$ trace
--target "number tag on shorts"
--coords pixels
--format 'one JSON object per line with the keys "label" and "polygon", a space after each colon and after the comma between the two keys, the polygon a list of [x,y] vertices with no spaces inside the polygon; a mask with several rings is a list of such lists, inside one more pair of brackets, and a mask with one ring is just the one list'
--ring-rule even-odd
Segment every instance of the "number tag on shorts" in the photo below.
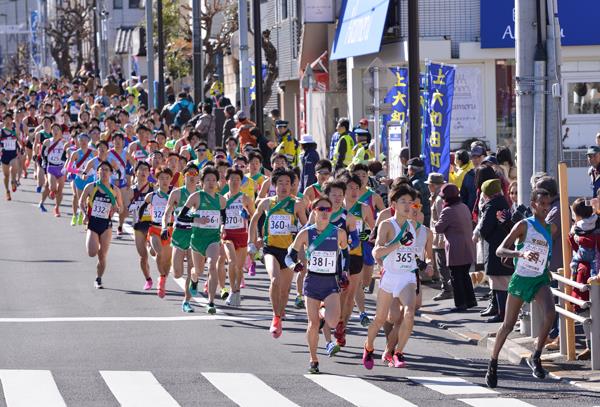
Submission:
{"label": "number tag on shorts", "polygon": [[[201,210],[196,212],[198,216],[195,220],[195,226],[200,228],[207,229],[219,229],[220,225],[220,212],[215,210]],[[200,223],[200,219],[204,219],[204,223]]]}
{"label": "number tag on shorts", "polygon": [[328,274],[332,274],[336,272],[337,258],[337,252],[333,251],[317,251],[312,252],[310,256],[308,268],[311,272]]}
{"label": "number tag on shorts", "polygon": [[286,235],[290,234],[291,226],[291,215],[278,215],[277,214],[269,216],[269,235]]}
{"label": "number tag on shorts", "polygon": [[93,203],[92,207],[91,216],[94,217],[104,219],[109,219],[110,213],[112,206],[111,202],[107,202],[96,200]]}
{"label": "number tag on shorts", "polygon": [[4,139],[2,143],[3,145],[3,149],[7,151],[12,151],[16,150],[16,139],[12,138],[6,138],[8,139]]}
{"label": "number tag on shorts", "polygon": [[229,206],[226,210],[226,216],[225,229],[239,229],[244,228],[244,220],[240,214],[244,206],[240,203],[234,203]]}

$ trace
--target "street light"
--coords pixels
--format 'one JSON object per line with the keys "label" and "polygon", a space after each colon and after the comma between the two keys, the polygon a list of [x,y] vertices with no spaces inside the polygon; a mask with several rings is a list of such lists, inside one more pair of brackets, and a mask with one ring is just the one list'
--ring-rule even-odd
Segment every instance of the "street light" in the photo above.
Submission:
{"label": "street light", "polygon": [[[4,43],[2,49],[0,53],[1,62],[0,69],[1,72],[4,73],[5,63],[8,45],[7,39],[6,37],[7,33],[3,33],[4,41]],[[8,17],[6,13],[0,13],[0,18],[4,18],[4,26],[8,25]]]}

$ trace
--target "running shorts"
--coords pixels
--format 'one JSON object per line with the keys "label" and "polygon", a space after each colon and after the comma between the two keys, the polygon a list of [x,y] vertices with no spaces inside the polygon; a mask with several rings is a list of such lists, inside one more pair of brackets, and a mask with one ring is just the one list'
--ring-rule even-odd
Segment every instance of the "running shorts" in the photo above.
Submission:
{"label": "running shorts", "polygon": [[349,267],[350,275],[354,275],[358,274],[362,271],[363,263],[363,257],[359,255],[350,255],[350,262]]}
{"label": "running shorts", "polygon": [[385,272],[382,276],[380,281],[379,288],[393,295],[393,297],[399,297],[400,293],[409,285],[414,285],[414,289],[416,290],[417,282],[415,273],[409,272],[403,272],[395,273]]}
{"label": "running shorts", "polygon": [[551,281],[550,274],[546,273],[536,277],[527,277],[521,276],[514,272],[508,286],[508,293],[528,303],[532,302],[540,288],[547,285],[550,285]]}
{"label": "running shorts", "polygon": [[278,263],[279,263],[280,269],[289,269],[285,262],[285,258],[287,255],[287,249],[278,248],[278,247],[269,246],[265,246],[263,250],[263,254],[266,256],[268,254],[274,256]]}
{"label": "running shorts", "polygon": [[8,151],[3,151],[1,155],[0,154],[0,159],[1,163],[5,165],[9,165],[11,161],[17,158],[17,151],[15,150],[12,150]]}
{"label": "running shorts", "polygon": [[188,250],[191,246],[192,230],[191,228],[187,229],[175,228],[173,231],[171,242],[171,246],[184,251]]}
{"label": "running shorts", "polygon": [[192,227],[191,249],[199,253],[206,258],[206,254],[208,247],[212,244],[220,242],[220,234],[219,230],[208,230],[195,227]]}
{"label": "running shorts", "polygon": [[[160,239],[162,228],[159,226],[154,225],[150,225],[149,229],[148,230],[148,240],[149,238],[150,240],[151,236],[156,236]],[[161,245],[163,246],[167,246],[170,244],[171,240],[172,232],[172,227],[168,228],[168,239],[164,240],[161,239]]]}
{"label": "running shorts", "polygon": [[324,275],[309,272],[304,280],[303,291],[304,295],[322,302],[330,295],[340,291],[336,274]]}
{"label": "running shorts", "polygon": [[223,240],[232,242],[236,250],[242,248],[247,247],[248,233],[246,229],[238,229],[240,230],[231,229],[229,230],[225,229],[224,234]]}
{"label": "running shorts", "polygon": [[373,244],[368,241],[362,241],[361,244],[362,244],[363,264],[366,266],[372,266],[375,264],[375,260],[372,254],[373,248],[374,248]]}

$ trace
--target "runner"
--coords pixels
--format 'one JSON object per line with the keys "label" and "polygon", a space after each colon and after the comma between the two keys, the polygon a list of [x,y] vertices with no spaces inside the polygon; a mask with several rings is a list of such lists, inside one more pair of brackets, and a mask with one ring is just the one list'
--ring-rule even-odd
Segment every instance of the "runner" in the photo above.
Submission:
{"label": "runner", "polygon": [[[260,200],[267,197],[272,197],[276,195],[276,191],[275,186],[272,182],[271,177],[264,179],[258,196]],[[271,157],[271,164],[274,172],[278,169],[288,169],[288,164],[287,159],[284,155],[280,154],[273,154]]]}
{"label": "runner", "polygon": [[48,177],[41,200],[39,204],[40,209],[45,213],[44,203],[45,200],[49,195],[50,199],[55,199],[55,204],[54,215],[60,218],[60,205],[62,201],[66,170],[64,167],[66,160],[66,143],[63,136],[62,127],[55,122],[52,126],[52,139],[47,139],[42,146],[42,153],[46,166]]}
{"label": "runner", "polygon": [[182,303],[182,312],[190,313],[194,311],[190,304],[191,296],[189,289],[190,281],[190,276],[192,272],[192,258],[190,248],[191,243],[193,218],[189,215],[180,219],[179,217],[181,209],[186,202],[189,196],[198,190],[197,186],[199,177],[199,173],[197,168],[194,164],[190,163],[183,169],[184,182],[184,186],[173,190],[170,194],[162,223],[162,230],[168,230],[168,220],[175,216],[175,223],[171,241],[172,253],[172,269],[175,279],[179,279],[183,276],[184,266],[184,261],[187,260],[188,266],[188,271],[184,287],[184,300]]}
{"label": "runner", "polygon": [[226,199],[214,191],[219,179],[219,172],[213,166],[206,166],[201,173],[202,189],[191,194],[181,211],[178,219],[184,221],[191,209],[197,210],[197,216],[194,220],[192,227],[191,245],[194,268],[190,283],[190,291],[194,298],[197,294],[198,279],[203,272],[206,263],[208,269],[208,297],[207,312],[215,315],[216,309],[214,301],[218,282],[217,270],[216,265],[220,249],[220,231],[221,221],[225,216]]}
{"label": "runner", "polygon": [[[287,251],[293,241],[292,228],[296,223],[296,219],[300,219],[300,224],[305,224],[307,220],[303,205],[296,201],[290,196],[292,185],[296,177],[293,171],[278,169],[273,172],[271,179],[276,189],[276,196],[262,200],[251,220],[249,229],[248,250],[253,254],[259,248],[263,247],[265,265],[271,281],[269,292],[273,313],[273,317],[270,329],[273,338],[279,338],[282,333],[282,324],[281,319],[284,315],[294,272],[288,268],[285,262]],[[258,238],[258,221],[264,213],[265,215],[262,240]]]}
{"label": "runner", "polygon": [[[496,336],[494,347],[485,378],[488,387],[493,388],[497,387],[497,371],[499,354],[509,334],[513,329],[523,303],[535,301],[541,311],[540,315],[543,319],[536,342],[536,351],[526,360],[532,371],[533,376],[539,379],[544,379],[547,373],[542,367],[541,356],[547,337],[555,318],[555,310],[553,297],[550,288],[551,277],[548,266],[552,250],[552,236],[558,232],[555,224],[549,225],[545,221],[551,206],[551,200],[549,192],[543,189],[534,189],[531,193],[531,208],[534,216],[521,221],[516,224],[497,250],[497,256],[507,258],[514,258],[515,270],[508,287],[508,295],[504,321]],[[516,250],[509,249],[516,243]]]}
{"label": "runner", "polygon": [[130,144],[128,148],[128,156],[130,156],[132,160],[137,161],[141,161],[145,160],[149,157],[150,153],[147,149],[150,136],[150,130],[146,126],[142,125],[138,125],[136,129],[136,133],[138,140]]}
{"label": "runner", "polygon": [[[0,159],[2,166],[4,186],[6,191],[6,198],[9,202],[11,199],[11,190],[16,193],[17,187],[17,173],[19,169],[19,157],[20,143],[14,130],[13,129],[13,118],[11,113],[5,113],[3,117],[3,123],[4,127],[0,130],[0,143],[2,148],[0,154]],[[9,181],[11,186],[9,190]]]}
{"label": "runner", "polygon": [[110,180],[112,168],[108,162],[104,161],[98,165],[97,177],[98,181],[88,185],[83,190],[79,203],[81,211],[85,214],[85,221],[87,225],[87,229],[86,244],[87,252],[90,257],[97,257],[97,276],[95,280],[95,286],[98,290],[103,288],[102,278],[106,268],[106,261],[112,235],[112,216],[122,203],[119,190],[111,187]]}
{"label": "runner", "polygon": [[123,235],[123,225],[128,214],[128,209],[130,198],[130,190],[127,179],[127,172],[128,154],[124,147],[124,134],[120,132],[115,132],[112,136],[112,140],[113,148],[109,150],[108,161],[114,169],[112,182],[114,186],[120,190],[124,205],[119,213],[119,222],[117,228],[117,238]]}
{"label": "runner", "polygon": [[416,193],[414,189],[406,185],[400,185],[390,196],[390,200],[394,207],[395,211],[394,217],[382,222],[379,229],[375,246],[373,253],[374,257],[383,261],[384,270],[377,296],[377,303],[376,314],[368,329],[368,333],[364,348],[362,362],[366,369],[372,369],[374,364],[373,354],[374,350],[374,341],[380,329],[386,321],[391,306],[394,298],[398,298],[403,306],[407,306],[407,313],[413,312],[416,305],[416,292],[417,286],[416,273],[418,268],[414,248],[414,242],[416,233],[413,225],[409,220],[412,206],[416,197]]}
{"label": "runner", "polygon": [[66,165],[67,172],[76,175],[72,182],[72,188],[73,194],[72,207],[73,213],[70,226],[81,225],[83,222],[84,213],[80,211],[78,212],[78,204],[80,195],[87,184],[93,182],[93,179],[86,180],[82,178],[82,171],[90,160],[94,159],[93,153],[89,146],[89,136],[85,133],[81,133],[78,137],[79,148],[74,153],[70,155],[69,159]]}
{"label": "runner", "polygon": [[[36,192],[40,193],[46,182],[46,171],[44,161],[43,163],[42,147],[45,140],[52,138],[52,128],[53,120],[52,116],[45,116],[42,120],[42,128],[36,133],[33,148],[34,155],[33,158],[36,164],[37,185]],[[43,205],[39,208],[44,212],[46,211]]]}
{"label": "runner", "polygon": [[298,258],[298,252],[305,249],[308,262],[308,272],[304,282],[304,294],[306,298],[306,312],[308,317],[307,338],[310,355],[309,374],[319,373],[319,364],[317,354],[320,319],[319,310],[323,302],[325,307],[324,318],[326,326],[333,326],[339,321],[341,312],[340,297],[340,283],[348,279],[349,255],[347,245],[348,238],[344,230],[336,227],[330,222],[333,210],[333,203],[328,197],[322,196],[312,202],[311,207],[315,220],[314,224],[300,231],[289,250],[285,260],[287,267],[296,271],[304,267]]}
{"label": "runner", "polygon": [[171,219],[167,219],[163,228],[163,218],[166,211],[169,196],[172,173],[168,168],[160,169],[157,175],[158,183],[158,187],[152,192],[148,193],[138,211],[138,217],[141,219],[144,215],[146,208],[150,206],[151,222],[147,237],[151,247],[156,254],[156,262],[159,273],[158,287],[157,294],[159,298],[164,298],[166,281],[171,265],[171,250],[169,246],[172,232],[172,226]]}
{"label": "runner", "polygon": [[229,265],[229,280],[232,292],[228,297],[226,301],[227,305],[239,307],[241,304],[241,296],[240,292],[243,275],[243,267],[248,251],[248,219],[254,214],[254,194],[250,196],[241,191],[241,187],[244,174],[241,168],[231,168],[227,170],[226,177],[229,191],[225,194],[226,204],[226,218],[225,218],[223,239],[225,251]]}
{"label": "runner", "polygon": [[136,183],[133,188],[133,195],[128,208],[133,220],[134,238],[137,252],[140,258],[140,267],[145,279],[144,290],[150,290],[153,286],[153,281],[150,275],[150,269],[148,259],[147,237],[151,222],[151,215],[147,207],[140,217],[139,210],[148,194],[154,192],[154,185],[148,181],[151,170],[150,165],[144,161],[140,161],[136,164],[135,171]]}
{"label": "runner", "polygon": [[317,182],[307,187],[304,192],[304,198],[308,204],[315,200],[314,199],[318,198],[322,195],[323,187],[324,183],[328,181],[331,177],[332,173],[332,165],[330,161],[325,159],[321,159],[316,163],[315,168],[317,178]]}

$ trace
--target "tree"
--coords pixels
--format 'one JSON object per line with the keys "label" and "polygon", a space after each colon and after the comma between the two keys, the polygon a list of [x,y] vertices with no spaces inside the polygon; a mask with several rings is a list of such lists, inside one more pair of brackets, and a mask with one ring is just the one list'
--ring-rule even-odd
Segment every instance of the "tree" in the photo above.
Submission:
{"label": "tree", "polygon": [[89,19],[93,12],[93,0],[67,0],[69,1],[58,2],[55,8],[55,17],[48,22],[44,29],[46,34],[50,39],[49,44],[50,52],[57,65],[60,75],[70,79],[73,77],[72,70],[72,64],[75,63],[75,72],[79,71],[84,62],[83,49],[84,42],[88,40],[91,33]]}
{"label": "tree", "polygon": [[[165,69],[167,74],[175,79],[187,76],[191,73],[191,42],[192,34],[187,13],[186,6],[181,0],[165,0],[163,3],[163,35],[165,46]],[[157,19],[157,12],[155,9],[154,16],[154,32],[158,34]]]}
{"label": "tree", "polygon": [[271,41],[270,36],[270,30],[264,30],[262,33],[262,46],[267,66],[267,74],[263,86],[263,100],[265,104],[270,100],[272,93],[272,88],[274,83],[278,76],[277,55],[277,50]]}

